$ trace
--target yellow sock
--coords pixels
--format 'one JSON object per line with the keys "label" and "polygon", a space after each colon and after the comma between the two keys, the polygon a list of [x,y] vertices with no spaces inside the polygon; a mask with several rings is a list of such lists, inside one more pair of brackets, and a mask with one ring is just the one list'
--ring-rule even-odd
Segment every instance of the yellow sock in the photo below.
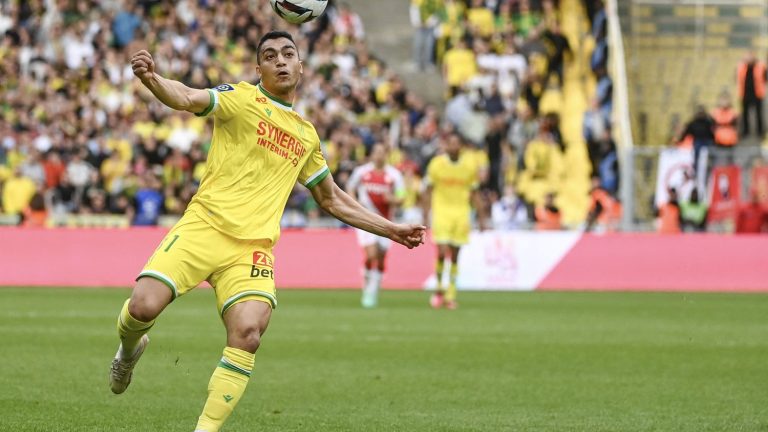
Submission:
{"label": "yellow sock", "polygon": [[442,280],[444,268],[444,262],[442,259],[438,258],[436,265],[437,286],[437,290],[441,292],[443,291],[443,287]]}
{"label": "yellow sock", "polygon": [[456,263],[452,263],[449,273],[450,275],[450,281],[448,289],[446,295],[446,300],[451,301],[456,300],[457,294],[457,289],[456,285],[458,270],[458,266]]}
{"label": "yellow sock", "polygon": [[222,357],[209,382],[208,389],[208,397],[201,415],[197,424],[195,431],[218,432],[239,401],[245,390],[254,364],[254,354],[236,348],[225,347]]}
{"label": "yellow sock", "polygon": [[154,320],[147,322],[140,321],[131,316],[128,309],[129,301],[131,300],[126,300],[118,317],[117,324],[117,330],[121,340],[121,357],[126,358],[133,355],[142,336],[147,333],[154,324]]}

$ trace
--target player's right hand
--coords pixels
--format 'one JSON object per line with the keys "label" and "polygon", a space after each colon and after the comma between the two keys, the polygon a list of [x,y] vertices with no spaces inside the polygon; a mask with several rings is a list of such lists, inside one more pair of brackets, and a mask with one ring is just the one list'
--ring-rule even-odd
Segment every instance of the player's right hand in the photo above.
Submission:
{"label": "player's right hand", "polygon": [[131,59],[131,64],[134,75],[144,83],[153,77],[155,72],[155,64],[151,55],[145,50],[140,50],[133,55]]}
{"label": "player's right hand", "polygon": [[388,237],[392,240],[407,247],[409,249],[415,248],[424,243],[426,235],[426,226],[415,224],[396,224]]}

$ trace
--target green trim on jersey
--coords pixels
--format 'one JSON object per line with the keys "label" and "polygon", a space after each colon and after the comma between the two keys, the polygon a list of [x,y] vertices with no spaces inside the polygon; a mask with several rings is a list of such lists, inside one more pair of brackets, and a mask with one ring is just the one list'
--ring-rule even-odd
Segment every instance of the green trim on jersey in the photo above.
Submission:
{"label": "green trim on jersey", "polygon": [[305,186],[310,189],[314,187],[326,177],[330,174],[330,169],[325,165],[322,169],[308,178]]}
{"label": "green trim on jersey", "polygon": [[216,104],[216,97],[214,93],[211,89],[205,89],[208,91],[209,95],[209,104],[207,108],[203,111],[200,113],[195,113],[194,115],[198,117],[204,117],[210,114],[213,110]]}
{"label": "green trim on jersey", "polygon": [[292,110],[292,104],[285,101],[273,95],[264,88],[260,81],[257,85],[261,92],[271,100],[277,105],[288,110]]}
{"label": "green trim on jersey", "polygon": [[256,290],[250,290],[248,291],[244,291],[233,296],[226,300],[223,305],[220,314],[223,317],[226,311],[239,300],[247,296],[255,296],[262,297],[267,299],[271,305],[273,309],[276,308],[277,300],[275,296],[270,293],[264,291]]}
{"label": "green trim on jersey", "polygon": [[165,284],[171,290],[172,294],[172,300],[178,297],[177,289],[175,283],[167,276],[159,272],[151,270],[144,270],[136,278],[137,282],[141,277],[149,277],[157,280]]}

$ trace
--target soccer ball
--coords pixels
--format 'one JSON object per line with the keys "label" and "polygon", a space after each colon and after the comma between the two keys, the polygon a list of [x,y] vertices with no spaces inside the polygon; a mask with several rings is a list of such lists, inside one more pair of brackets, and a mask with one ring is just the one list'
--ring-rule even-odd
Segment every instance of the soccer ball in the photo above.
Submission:
{"label": "soccer ball", "polygon": [[271,5],[276,14],[286,21],[293,24],[301,24],[312,20],[322,15],[327,5],[327,0],[270,0]]}

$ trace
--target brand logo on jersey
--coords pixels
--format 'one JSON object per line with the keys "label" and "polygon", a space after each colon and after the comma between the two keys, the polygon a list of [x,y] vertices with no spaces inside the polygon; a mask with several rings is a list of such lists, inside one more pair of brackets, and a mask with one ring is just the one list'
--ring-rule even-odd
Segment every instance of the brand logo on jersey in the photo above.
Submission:
{"label": "brand logo on jersey", "polygon": [[265,111],[269,118],[270,116],[271,118],[272,110],[268,108],[265,108]]}
{"label": "brand logo on jersey", "polygon": [[234,91],[235,89],[232,85],[228,84],[222,84],[214,88],[219,92]]}
{"label": "brand logo on jersey", "polygon": [[307,150],[298,138],[295,137],[271,123],[260,121],[257,127],[257,131],[258,138],[256,144],[289,161],[295,167],[297,167],[301,158],[305,155]]}
{"label": "brand logo on jersey", "polygon": [[303,139],[304,137],[304,128],[302,124],[298,124],[297,127],[297,131],[298,129],[299,134]]}
{"label": "brand logo on jersey", "polygon": [[263,97],[256,97],[255,100],[258,103],[264,104],[267,103],[267,98]]}
{"label": "brand logo on jersey", "polygon": [[363,185],[363,186],[368,193],[379,195],[383,195],[387,194],[391,192],[391,186],[387,184],[375,183],[367,183]]}

